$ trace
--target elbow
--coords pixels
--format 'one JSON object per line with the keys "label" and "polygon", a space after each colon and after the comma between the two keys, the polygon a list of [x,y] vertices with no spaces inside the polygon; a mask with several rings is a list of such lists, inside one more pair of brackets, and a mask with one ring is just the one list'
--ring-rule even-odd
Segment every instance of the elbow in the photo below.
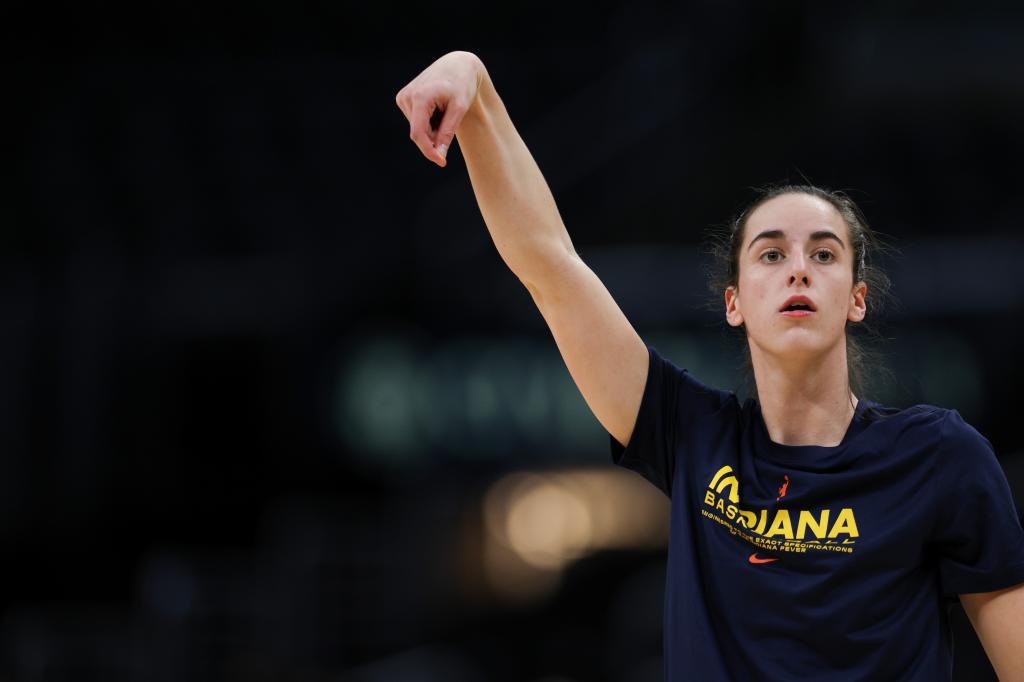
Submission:
{"label": "elbow", "polygon": [[529,266],[515,270],[516,275],[531,294],[535,300],[552,287],[557,287],[559,282],[564,280],[567,272],[577,264],[579,258],[574,249],[567,249],[560,247],[546,249],[534,254],[529,260]]}

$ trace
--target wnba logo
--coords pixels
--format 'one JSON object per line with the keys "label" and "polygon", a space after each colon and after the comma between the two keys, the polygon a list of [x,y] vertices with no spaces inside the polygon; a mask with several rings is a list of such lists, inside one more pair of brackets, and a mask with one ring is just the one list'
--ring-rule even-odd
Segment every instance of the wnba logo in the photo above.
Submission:
{"label": "wnba logo", "polygon": [[776,499],[777,501],[786,495],[787,490],[789,483],[789,479],[788,475],[784,475],[785,481],[779,489],[779,495]]}

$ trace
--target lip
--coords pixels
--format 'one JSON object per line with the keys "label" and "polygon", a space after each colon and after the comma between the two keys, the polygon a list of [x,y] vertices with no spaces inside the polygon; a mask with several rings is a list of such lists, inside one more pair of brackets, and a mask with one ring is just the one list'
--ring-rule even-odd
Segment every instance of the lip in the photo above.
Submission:
{"label": "lip", "polygon": [[790,317],[803,317],[812,315],[815,311],[803,310],[795,310],[791,311],[782,311],[782,315]]}
{"label": "lip", "polygon": [[[807,313],[816,311],[816,307],[813,301],[808,297],[804,295],[795,295],[788,298],[779,309],[779,312],[793,316],[802,316],[800,315],[793,315],[790,313]],[[788,311],[784,310],[789,306],[796,303],[801,303],[809,307],[809,311]]]}

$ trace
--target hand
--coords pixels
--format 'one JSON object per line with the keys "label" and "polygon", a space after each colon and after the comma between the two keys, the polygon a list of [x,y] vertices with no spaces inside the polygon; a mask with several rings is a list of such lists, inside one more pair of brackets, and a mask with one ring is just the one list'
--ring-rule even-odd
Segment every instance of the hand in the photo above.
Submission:
{"label": "hand", "polygon": [[410,122],[410,137],[426,157],[443,168],[446,164],[446,155],[459,124],[476,99],[480,82],[484,72],[483,62],[475,55],[464,51],[453,51],[439,58],[396,94],[396,103]]}

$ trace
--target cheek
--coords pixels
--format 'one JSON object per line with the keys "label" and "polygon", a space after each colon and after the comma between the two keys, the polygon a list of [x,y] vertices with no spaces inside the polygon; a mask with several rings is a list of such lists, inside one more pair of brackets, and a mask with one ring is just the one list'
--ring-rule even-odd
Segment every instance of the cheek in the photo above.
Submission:
{"label": "cheek", "polygon": [[766,294],[761,293],[757,297],[756,304],[758,313],[762,316],[767,316],[774,312],[771,308],[771,301]]}
{"label": "cheek", "polygon": [[748,301],[747,312],[749,314],[763,315],[771,311],[766,310],[766,306],[770,306],[771,300],[766,283],[756,276],[752,276],[747,278],[745,283],[747,288],[745,289]]}
{"label": "cheek", "polygon": [[830,307],[834,313],[836,318],[841,321],[845,321],[848,315],[851,301],[851,294],[843,289],[839,285],[836,292],[831,298]]}

